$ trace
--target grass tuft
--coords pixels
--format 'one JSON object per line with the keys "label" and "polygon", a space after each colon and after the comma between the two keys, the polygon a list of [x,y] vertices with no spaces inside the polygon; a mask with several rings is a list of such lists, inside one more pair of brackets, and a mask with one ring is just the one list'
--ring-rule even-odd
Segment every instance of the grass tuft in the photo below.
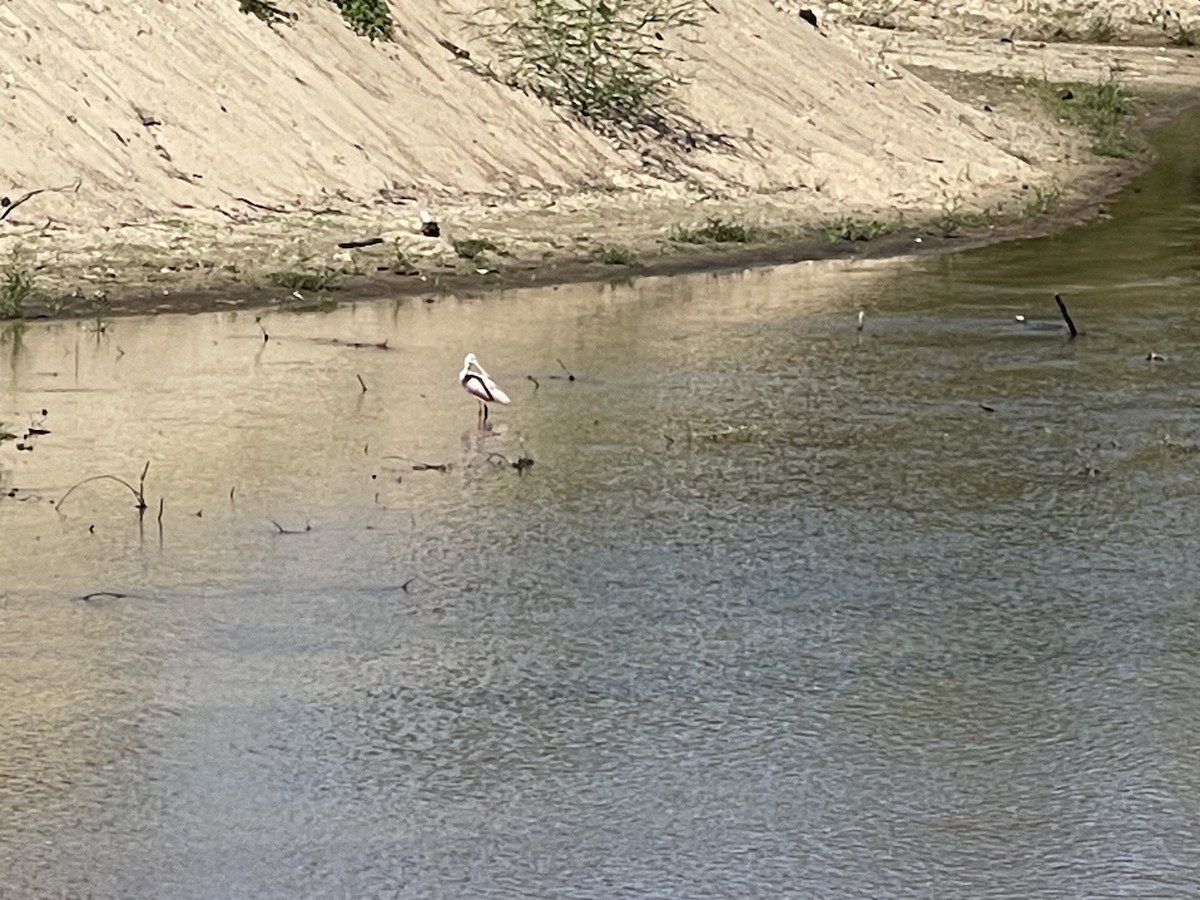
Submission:
{"label": "grass tuft", "polygon": [[892,233],[895,229],[894,223],[877,220],[866,220],[848,216],[844,216],[823,225],[822,229],[827,239],[832,243],[843,241],[868,241]]}
{"label": "grass tuft", "polygon": [[1194,47],[1198,44],[1195,30],[1189,27],[1185,27],[1181,22],[1176,22],[1168,35],[1168,40],[1172,45],[1180,47]]}
{"label": "grass tuft", "polygon": [[355,32],[373,41],[392,41],[394,37],[394,23],[386,0],[333,0],[340,10],[345,20]]}
{"label": "grass tuft", "polygon": [[1111,43],[1116,35],[1116,30],[1109,14],[1095,16],[1089,21],[1084,34],[1085,41],[1092,43]]}
{"label": "grass tuft", "polygon": [[0,319],[18,319],[24,317],[26,301],[33,295],[35,286],[32,273],[18,246],[11,251],[0,272]]}
{"label": "grass tuft", "polygon": [[602,264],[609,265],[630,266],[635,264],[637,260],[636,255],[630,248],[618,245],[604,245],[597,251],[597,258]]}
{"label": "grass tuft", "polygon": [[458,256],[467,259],[474,259],[484,252],[502,253],[499,247],[490,240],[474,238],[453,240],[453,247]]}
{"label": "grass tuft", "polygon": [[756,230],[751,226],[732,221],[727,221],[718,216],[710,216],[702,226],[690,227],[675,223],[670,229],[669,240],[681,243],[745,243],[753,241],[756,236]]}
{"label": "grass tuft", "polygon": [[336,270],[328,268],[323,268],[316,271],[294,270],[288,270],[271,273],[267,276],[271,283],[290,290],[317,292],[338,289],[340,273]]}
{"label": "grass tuft", "polygon": [[267,24],[284,23],[289,24],[295,22],[298,18],[297,14],[284,11],[266,0],[240,0],[239,8],[241,12],[254,16]]}
{"label": "grass tuft", "polygon": [[1092,151],[1098,155],[1119,158],[1131,157],[1141,149],[1141,144],[1126,131],[1125,121],[1132,109],[1132,98],[1116,80],[1111,79],[1093,84],[1054,84],[1043,81],[1039,86],[1039,93],[1046,109],[1061,120],[1074,124],[1087,130],[1093,138]]}
{"label": "grass tuft", "polygon": [[1048,187],[1034,186],[1020,203],[1020,215],[1026,218],[1035,218],[1045,214],[1057,207],[1062,195],[1062,188],[1058,185],[1052,185]]}

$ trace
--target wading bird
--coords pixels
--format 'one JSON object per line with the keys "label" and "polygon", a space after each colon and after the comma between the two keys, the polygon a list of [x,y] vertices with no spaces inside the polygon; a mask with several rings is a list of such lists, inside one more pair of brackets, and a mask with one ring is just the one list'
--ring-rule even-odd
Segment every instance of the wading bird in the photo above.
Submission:
{"label": "wading bird", "polygon": [[488,416],[488,403],[497,403],[505,405],[510,404],[510,398],[492,379],[478,362],[474,353],[468,353],[464,359],[464,364],[459,376],[460,382],[465,390],[480,401],[480,420],[486,422]]}

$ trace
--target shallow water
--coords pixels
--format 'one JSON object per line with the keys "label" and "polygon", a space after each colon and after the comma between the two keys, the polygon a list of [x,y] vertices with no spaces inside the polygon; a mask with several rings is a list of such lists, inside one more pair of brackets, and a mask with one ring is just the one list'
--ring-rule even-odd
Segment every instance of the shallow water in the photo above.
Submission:
{"label": "shallow water", "polygon": [[[1200,859],[1200,764],[1191,734],[1200,711],[1200,466],[1195,419],[1200,375],[1200,161],[1175,152],[1200,143],[1200,117],[1164,132],[1168,158],[1116,204],[1112,221],[956,256],[870,264],[829,263],[458,300],[369,304],[320,315],[267,314],[261,328],[248,313],[118,320],[100,335],[78,322],[31,326],[2,345],[0,417],[15,432],[41,422],[30,451],[1,446],[0,543],[0,897],[927,897],[1192,897]],[[471,349],[515,398],[484,433],[454,375]],[[1022,328],[1015,313],[1055,321],[1053,292],[1062,291],[1086,337]],[[139,521],[130,489],[107,479],[81,485],[57,512],[52,503],[83,477],[112,473],[136,485],[145,461],[147,514]],[[525,454],[536,461],[523,475],[506,465]]]}

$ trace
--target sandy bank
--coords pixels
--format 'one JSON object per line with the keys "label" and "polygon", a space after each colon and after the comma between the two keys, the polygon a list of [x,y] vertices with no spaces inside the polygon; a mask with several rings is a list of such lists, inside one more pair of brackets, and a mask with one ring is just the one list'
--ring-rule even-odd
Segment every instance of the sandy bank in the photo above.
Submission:
{"label": "sandy bank", "polygon": [[[470,39],[468,4],[393,0],[397,41],[372,45],[352,33],[323,0],[280,4],[297,14],[296,25],[268,27],[229,4],[185,3],[177,9],[101,2],[48,5],[10,0],[0,8],[0,31],[19,51],[0,73],[7,102],[0,115],[0,191],[16,202],[37,188],[53,188],[8,208],[0,227],[0,256],[31,275],[36,292],[23,303],[27,315],[194,308],[226,304],[315,303],[326,297],[467,290],[532,281],[675,270],[703,264],[929,248],[949,236],[987,237],[1050,211],[1073,216],[1097,186],[1129,172],[1138,161],[1097,158],[1088,136],[1043,112],[1025,89],[993,78],[951,78],[945,71],[1091,83],[1113,75],[1136,90],[1167,90],[1175,104],[1200,85],[1200,62],[1185,48],[1037,44],[959,32],[954,37],[846,24],[849,15],[813,26],[763,0],[714,2],[689,53],[691,79],[681,91],[688,112],[723,144],[670,153],[615,145],[539,101],[471,73],[440,41],[487,53]],[[733,248],[673,240],[712,217],[752,231],[752,241]],[[890,232],[871,241],[830,239],[841,228]],[[428,209],[441,225],[438,238],[419,234],[419,211]],[[381,237],[374,246],[347,250],[339,243]]]}

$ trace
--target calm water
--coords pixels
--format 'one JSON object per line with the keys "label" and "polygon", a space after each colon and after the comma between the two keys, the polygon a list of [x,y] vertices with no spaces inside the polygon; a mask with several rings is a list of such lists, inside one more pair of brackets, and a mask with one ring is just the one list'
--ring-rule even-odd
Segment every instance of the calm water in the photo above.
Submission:
{"label": "calm water", "polygon": [[[40,423],[31,451],[1,450],[0,540],[0,898],[606,897],[1004,898],[1194,897],[1200,865],[1200,605],[1200,304],[1200,160],[1176,152],[1200,144],[1200,117],[1167,131],[1168,159],[1114,207],[1115,218],[1053,237],[949,257],[857,266],[837,263],[437,302],[362,305],[325,315],[267,314],[268,343],[247,313],[118,320],[99,336],[80,323],[36,324],[1,347],[0,418],[21,434]],[[464,351],[474,350],[515,399],[483,433],[455,377]],[[1015,313],[1054,321],[1057,290],[1089,333],[1078,341],[1014,324]],[[129,489],[108,479],[81,485],[58,511],[50,504],[84,477],[111,473],[136,484],[145,461],[148,513],[140,524]],[[537,461],[523,476],[504,464],[525,454]]]}

